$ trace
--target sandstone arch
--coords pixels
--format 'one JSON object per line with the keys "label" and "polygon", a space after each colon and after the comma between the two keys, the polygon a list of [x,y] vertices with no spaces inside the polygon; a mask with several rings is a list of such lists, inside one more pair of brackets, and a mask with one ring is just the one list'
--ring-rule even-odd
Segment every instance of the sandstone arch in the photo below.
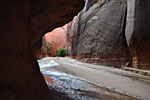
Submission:
{"label": "sandstone arch", "polygon": [[0,3],[0,37],[1,35],[0,43],[1,47],[0,52],[0,62],[1,66],[0,73],[0,100],[51,100],[51,96],[38,67],[38,64],[35,57],[34,56],[32,51],[33,47],[33,45],[37,46],[38,42],[47,31],[50,31],[59,26],[61,26],[68,22],[81,10],[84,5],[84,0],[29,0],[1,0]]}

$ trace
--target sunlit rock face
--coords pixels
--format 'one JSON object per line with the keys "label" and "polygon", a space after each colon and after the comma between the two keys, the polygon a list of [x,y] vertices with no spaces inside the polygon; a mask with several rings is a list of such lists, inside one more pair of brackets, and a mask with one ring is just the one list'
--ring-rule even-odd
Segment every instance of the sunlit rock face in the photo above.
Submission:
{"label": "sunlit rock face", "polygon": [[148,0],[128,0],[127,19],[126,36],[127,40],[130,50],[130,51],[132,55],[132,66],[136,68],[145,69],[150,69],[150,22],[149,18],[150,14],[150,1]]}
{"label": "sunlit rock face", "polygon": [[[126,42],[125,33],[126,21],[126,17],[127,1],[125,0],[103,0],[95,1],[94,2],[97,2],[86,11],[86,6],[84,9],[78,16],[77,19],[78,21],[77,30],[73,39],[72,52],[73,56],[77,56],[85,58],[89,58],[92,60],[89,62],[95,62],[99,63],[103,63],[107,65],[118,65],[125,64],[128,60],[129,62],[130,55],[128,47]],[[93,2],[91,0],[86,4],[88,8],[89,6],[89,2]]]}
{"label": "sunlit rock face", "polygon": [[61,27],[57,28],[50,32],[46,33],[45,38],[46,38],[46,42],[49,46],[50,44],[51,52],[51,56],[56,56],[56,54],[57,50],[61,48],[65,48],[67,51],[69,56],[70,54],[71,56],[71,49],[72,43],[72,39],[75,33],[76,29],[75,29],[77,22],[77,17],[75,16],[72,21],[65,25]]}
{"label": "sunlit rock face", "polygon": [[70,22],[75,15],[81,10],[84,5],[84,0],[28,0],[1,0],[0,3],[0,37],[1,35],[0,44],[1,45],[0,52],[0,62],[1,66],[0,73],[0,100],[53,100],[48,88],[41,73],[40,72],[36,59],[34,56],[33,48],[37,46],[39,46],[42,36],[48,31],[50,31],[57,27],[64,25],[66,23]]}
{"label": "sunlit rock face", "polygon": [[67,42],[67,23],[65,26],[57,28],[51,32],[47,33],[46,32],[46,36],[45,34],[47,44],[49,44],[51,48],[51,54],[52,56],[56,56],[56,54],[57,50],[61,48],[65,48],[65,46]]}

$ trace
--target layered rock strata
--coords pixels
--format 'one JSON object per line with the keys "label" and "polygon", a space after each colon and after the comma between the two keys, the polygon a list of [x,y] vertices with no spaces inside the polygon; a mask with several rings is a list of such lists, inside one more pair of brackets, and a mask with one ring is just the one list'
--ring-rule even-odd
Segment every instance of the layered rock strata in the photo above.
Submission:
{"label": "layered rock strata", "polygon": [[[78,20],[77,31],[76,31],[73,39],[72,52],[73,56],[77,56],[85,58],[97,58],[93,60],[99,63],[103,63],[107,65],[113,65],[124,64],[128,61],[130,57],[130,53],[127,45],[125,36],[126,18],[126,12],[127,4],[126,0],[99,0],[91,7],[86,11],[86,6],[85,9],[78,16]],[[87,8],[89,3],[87,1]]]}
{"label": "layered rock strata", "polygon": [[100,63],[103,62],[107,65],[111,64],[115,66],[119,64],[117,63],[112,63],[115,62],[119,62],[124,65],[125,64],[134,68],[145,69],[150,69],[150,45],[149,47],[150,41],[149,35],[150,29],[150,22],[149,18],[150,12],[150,1],[148,0],[86,0],[86,4],[84,8],[80,13],[77,18],[77,23],[74,28],[75,31],[72,31],[74,34],[72,46],[72,54],[73,56],[77,56],[81,58],[87,58],[86,61],[89,62],[96,62]]}

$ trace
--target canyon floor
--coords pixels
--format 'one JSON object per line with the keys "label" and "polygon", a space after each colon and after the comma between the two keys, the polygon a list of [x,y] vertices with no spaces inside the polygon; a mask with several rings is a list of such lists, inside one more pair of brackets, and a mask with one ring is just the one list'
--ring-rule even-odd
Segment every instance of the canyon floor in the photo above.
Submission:
{"label": "canyon floor", "polygon": [[54,99],[57,100],[150,100],[150,77],[135,73],[134,73],[111,67],[97,65],[85,63],[76,60],[68,57],[61,58],[59,57],[49,57],[38,60],[40,67],[40,69],[48,85],[48,86],[55,96]]}

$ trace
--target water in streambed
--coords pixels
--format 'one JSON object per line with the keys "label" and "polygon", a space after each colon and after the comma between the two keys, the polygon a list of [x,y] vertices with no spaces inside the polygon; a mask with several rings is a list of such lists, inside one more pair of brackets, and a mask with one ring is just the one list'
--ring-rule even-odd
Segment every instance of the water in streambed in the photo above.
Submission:
{"label": "water in streambed", "polygon": [[[61,97],[56,98],[58,99],[56,100],[139,100],[133,97],[118,93],[103,87],[98,86],[87,81],[78,77],[73,76],[56,70],[52,69],[52,67],[58,66],[60,65],[53,60],[50,60],[46,58],[43,59],[38,61],[40,66],[40,69],[45,78],[46,81],[50,89],[51,90],[56,91],[57,94],[56,95]],[[62,94],[64,96],[59,96]],[[90,73],[89,74],[90,76]],[[58,94],[60,95],[57,95]],[[69,99],[66,99],[67,98]]]}

